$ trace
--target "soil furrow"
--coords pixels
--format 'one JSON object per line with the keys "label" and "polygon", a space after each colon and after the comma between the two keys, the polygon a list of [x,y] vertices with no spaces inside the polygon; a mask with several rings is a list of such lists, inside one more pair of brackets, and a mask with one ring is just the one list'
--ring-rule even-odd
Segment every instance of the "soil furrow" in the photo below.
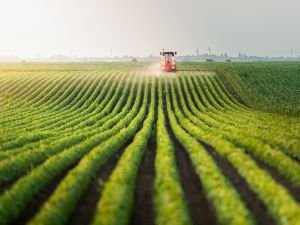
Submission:
{"label": "soil furrow", "polygon": [[118,151],[100,168],[95,177],[93,177],[87,189],[84,193],[77,204],[77,206],[74,210],[69,217],[69,220],[67,224],[72,225],[89,225],[92,221],[93,217],[97,204],[101,197],[101,193],[104,184],[108,179],[113,170],[117,164],[119,159],[122,154],[124,147],[122,150]]}
{"label": "soil furrow", "polygon": [[[202,186],[201,181],[196,172],[194,168],[191,160],[188,154],[184,148],[176,138],[170,126],[169,120],[170,119],[166,118],[166,127],[174,145],[175,152],[177,165],[180,177],[183,190],[189,211],[192,222],[195,225],[201,225],[212,224],[210,225],[218,224],[218,222],[211,203],[207,199]],[[164,107],[165,114],[167,115],[166,107]]]}
{"label": "soil furrow", "polygon": [[134,197],[133,210],[130,225],[155,225],[154,200],[154,184],[155,170],[154,165],[156,148],[155,139],[151,138],[148,144],[147,150],[145,151],[139,170],[136,181]]}
{"label": "soil furrow", "polygon": [[218,224],[218,222],[211,203],[208,200],[205,195],[201,181],[193,167],[191,160],[188,154],[177,140],[174,135],[169,129],[174,146],[176,155],[177,165],[179,172],[183,189],[189,210],[192,221],[194,225],[204,225],[209,224],[211,225]]}
{"label": "soil furrow", "polygon": [[259,167],[267,171],[269,171],[268,172],[276,182],[280,184],[288,190],[288,191],[295,200],[300,203],[300,188],[298,187],[293,186],[283,175],[279,174],[277,170],[263,162],[259,160],[255,159],[254,159]]}
{"label": "soil furrow", "polygon": [[225,176],[230,180],[234,187],[238,192],[248,208],[253,214],[256,221],[258,225],[275,225],[276,223],[268,212],[267,208],[265,205],[251,189],[243,177],[241,177],[235,169],[223,158],[219,155],[217,153],[212,147],[204,143],[201,143],[205,148],[209,154],[210,154],[221,169]]}
{"label": "soil furrow", "polygon": [[[156,130],[154,124],[151,137],[148,143],[146,151],[144,153],[139,169],[136,180],[134,195],[132,214],[130,220],[130,225],[155,225],[154,198],[154,190],[155,168],[156,141],[155,139],[156,135],[155,134]],[[149,88],[148,98],[148,102],[152,101],[151,100],[151,88]],[[156,95],[155,99],[158,99],[158,94],[156,90],[155,95]]]}
{"label": "soil furrow", "polygon": [[71,170],[77,165],[79,161],[76,162],[69,167],[62,171],[61,172],[58,176],[56,176],[52,182],[46,186],[40,191],[35,195],[33,197],[31,201],[27,205],[25,210],[21,212],[21,213],[17,219],[10,224],[19,225],[23,225],[27,223],[39,210],[55,190],[59,184],[67,174],[69,170]]}

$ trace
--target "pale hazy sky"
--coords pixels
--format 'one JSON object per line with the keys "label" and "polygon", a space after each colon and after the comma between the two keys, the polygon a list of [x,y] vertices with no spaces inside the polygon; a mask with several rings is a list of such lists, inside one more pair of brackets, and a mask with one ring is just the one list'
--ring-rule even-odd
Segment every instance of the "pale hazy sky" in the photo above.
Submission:
{"label": "pale hazy sky", "polygon": [[214,53],[226,52],[231,55],[236,55],[239,51],[250,55],[269,56],[289,55],[292,47],[295,55],[300,55],[300,0],[294,0],[159,0],[24,0],[0,0],[0,55],[18,55],[24,57],[29,57],[40,55],[63,54],[67,55],[74,54],[80,56],[110,56],[110,49],[113,48],[113,55],[138,55],[145,56],[151,54],[158,55],[161,48],[175,49],[181,54],[195,54],[195,48],[199,48],[200,53],[206,53],[209,45]]}

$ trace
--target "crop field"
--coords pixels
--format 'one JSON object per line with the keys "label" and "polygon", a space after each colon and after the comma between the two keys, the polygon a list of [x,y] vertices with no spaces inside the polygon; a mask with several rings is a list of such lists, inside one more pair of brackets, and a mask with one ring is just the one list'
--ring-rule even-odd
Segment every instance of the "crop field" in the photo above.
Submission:
{"label": "crop field", "polygon": [[20,63],[16,64],[0,64],[0,224],[59,225],[103,225],[191,225],[213,224],[226,225],[271,225],[275,224],[290,225],[300,225],[300,63],[228,63],[218,64],[180,63],[179,68],[183,70],[206,68],[211,72],[188,72],[164,73],[148,69],[149,63]]}

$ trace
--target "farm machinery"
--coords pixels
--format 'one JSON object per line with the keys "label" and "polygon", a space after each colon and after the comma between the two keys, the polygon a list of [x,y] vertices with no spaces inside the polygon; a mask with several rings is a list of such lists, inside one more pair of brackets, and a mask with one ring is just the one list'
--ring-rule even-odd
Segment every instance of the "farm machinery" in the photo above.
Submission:
{"label": "farm machinery", "polygon": [[211,72],[211,70],[203,69],[177,69],[177,63],[175,57],[176,54],[177,56],[177,52],[175,51],[166,51],[163,49],[164,50],[160,52],[161,59],[160,57],[160,67],[162,71],[169,72],[177,72],[175,71],[182,72]]}
{"label": "farm machinery", "polygon": [[176,71],[176,62],[175,55],[178,53],[175,51],[164,51],[164,48],[162,52],[160,52],[161,57],[160,64],[161,69],[164,71],[170,72],[171,71]]}

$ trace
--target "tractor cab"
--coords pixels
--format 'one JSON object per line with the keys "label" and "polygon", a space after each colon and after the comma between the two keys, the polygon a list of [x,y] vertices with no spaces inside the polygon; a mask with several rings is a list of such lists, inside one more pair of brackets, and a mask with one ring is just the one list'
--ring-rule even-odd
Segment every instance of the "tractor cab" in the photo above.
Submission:
{"label": "tractor cab", "polygon": [[177,52],[170,51],[166,51],[162,50],[164,51],[160,52],[161,58],[160,62],[160,66],[163,71],[167,71],[167,72],[171,71],[175,71],[176,69],[176,63],[175,54],[176,56]]}

